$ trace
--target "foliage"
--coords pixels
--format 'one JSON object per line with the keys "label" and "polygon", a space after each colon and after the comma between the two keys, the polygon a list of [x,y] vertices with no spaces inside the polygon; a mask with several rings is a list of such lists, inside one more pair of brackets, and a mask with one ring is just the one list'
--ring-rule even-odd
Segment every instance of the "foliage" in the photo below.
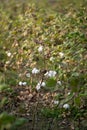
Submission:
{"label": "foliage", "polygon": [[25,121],[25,119],[21,118],[18,119],[14,116],[8,114],[4,112],[1,114],[0,115],[0,130],[9,129],[15,129],[15,127],[17,127],[21,125],[23,125],[23,124]]}
{"label": "foliage", "polygon": [[[6,5],[6,3],[0,5],[1,6],[0,11],[0,68],[0,91],[4,90],[8,91],[7,85],[11,86],[20,85],[19,82],[25,82],[24,87],[27,83],[28,86],[32,86],[32,89],[37,89],[37,92],[42,86],[42,90],[44,90],[57,93],[56,97],[59,102],[59,110],[67,102],[70,106],[70,110],[74,106],[76,110],[81,108],[85,106],[87,98],[87,54],[87,15],[86,17],[87,10],[83,6],[83,5],[79,8],[75,9],[72,5],[66,7],[64,13],[58,12],[54,10],[42,8],[34,4],[18,3],[13,1]],[[38,72],[32,73],[33,68],[37,68]],[[9,116],[9,119],[13,122],[14,118]],[[3,112],[0,118],[4,118]],[[51,113],[51,115],[55,115],[56,112]],[[6,120],[8,115],[5,115]],[[8,123],[6,127],[10,126]],[[28,72],[30,76],[28,78]],[[1,128],[3,130],[3,124]],[[44,82],[44,85],[41,83]],[[6,8],[3,7],[6,6]],[[64,111],[64,109],[61,110]],[[39,87],[38,85],[39,82]]]}

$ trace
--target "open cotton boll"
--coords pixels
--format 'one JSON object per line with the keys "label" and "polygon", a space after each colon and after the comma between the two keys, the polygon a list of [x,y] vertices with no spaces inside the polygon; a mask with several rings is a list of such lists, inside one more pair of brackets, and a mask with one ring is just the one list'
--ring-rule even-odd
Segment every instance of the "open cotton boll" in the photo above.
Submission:
{"label": "open cotton boll", "polygon": [[28,79],[30,77],[30,73],[27,73],[26,76]]}
{"label": "open cotton boll", "polygon": [[36,90],[38,91],[41,87],[40,83],[39,82],[36,86]]}
{"label": "open cotton boll", "polygon": [[7,61],[4,63],[9,64],[10,64],[10,61]]}
{"label": "open cotton boll", "polygon": [[55,71],[49,70],[51,71],[46,72],[44,75],[48,77],[56,77],[54,76],[58,73]]}
{"label": "open cotton boll", "polygon": [[19,83],[19,86],[22,86],[23,84],[23,82],[21,80]]}
{"label": "open cotton boll", "polygon": [[35,68],[33,68],[32,73],[33,74],[37,74],[41,71],[39,69]]}
{"label": "open cotton boll", "polygon": [[37,92],[40,88],[41,88],[38,84],[36,87]]}
{"label": "open cotton boll", "polygon": [[54,100],[53,102],[56,106],[57,104],[58,106],[59,102],[58,100]]}
{"label": "open cotton boll", "polygon": [[11,52],[7,52],[7,56],[10,57],[12,55]]}
{"label": "open cotton boll", "polygon": [[50,61],[53,62],[54,61],[54,57],[50,57]]}
{"label": "open cotton boll", "polygon": [[70,105],[69,104],[65,104],[64,103],[63,108],[68,109],[70,108]]}
{"label": "open cotton boll", "polygon": [[56,73],[56,71],[49,71],[49,72],[48,76],[51,77],[55,77]]}
{"label": "open cotton boll", "polygon": [[36,86],[36,90],[38,91],[41,87],[45,87],[47,85],[45,84],[47,83],[43,82],[40,81]]}
{"label": "open cotton boll", "polygon": [[59,55],[62,59],[64,57],[64,53],[63,52],[59,52]]}
{"label": "open cotton boll", "polygon": [[38,52],[42,52],[43,50],[43,46],[39,46],[38,51]]}
{"label": "open cotton boll", "polygon": [[41,84],[42,87],[45,87],[46,85],[45,81],[44,83],[43,81]]}
{"label": "open cotton boll", "polygon": [[22,85],[25,86],[27,85],[27,82],[23,82]]}
{"label": "open cotton boll", "polygon": [[72,93],[68,92],[68,96],[69,95]]}
{"label": "open cotton boll", "polygon": [[58,85],[62,85],[61,81],[58,80],[57,83]]}

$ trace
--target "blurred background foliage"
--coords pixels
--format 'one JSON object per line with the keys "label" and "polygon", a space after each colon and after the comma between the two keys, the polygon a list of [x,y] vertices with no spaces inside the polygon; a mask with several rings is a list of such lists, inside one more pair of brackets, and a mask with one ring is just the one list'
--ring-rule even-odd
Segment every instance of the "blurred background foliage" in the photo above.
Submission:
{"label": "blurred background foliage", "polygon": [[[74,104],[75,108],[80,108],[86,105],[87,103],[87,47],[87,0],[72,0],[74,1],[68,0],[44,0],[44,2],[41,0],[36,0],[38,1],[32,0],[0,0],[0,93],[4,90],[9,91],[7,88],[18,85],[18,82],[21,80],[27,81],[28,85],[32,85],[32,87],[36,85],[38,81],[42,78],[42,74],[36,77],[31,76],[29,80],[25,76],[27,72],[31,72],[34,67],[40,68],[42,72],[46,70],[55,70],[58,74],[56,78],[49,79],[45,79],[47,86],[46,90],[51,91],[61,91],[63,101],[61,101],[61,104],[70,100],[70,105]],[[44,53],[39,54],[37,50],[40,45],[44,45]],[[5,117],[2,112],[0,118],[4,119],[8,116],[5,113]],[[61,89],[57,84],[57,80],[62,82]],[[59,52],[64,52],[64,57],[59,57]],[[49,61],[50,57],[54,57],[55,58],[54,62]],[[72,95],[66,96],[66,92],[70,91]],[[11,117],[8,118],[13,120],[11,121],[15,120]],[[61,93],[58,97],[59,101]],[[2,123],[2,130],[3,130],[3,121]],[[5,126],[9,128],[9,125]],[[74,97],[73,95],[74,92]]]}

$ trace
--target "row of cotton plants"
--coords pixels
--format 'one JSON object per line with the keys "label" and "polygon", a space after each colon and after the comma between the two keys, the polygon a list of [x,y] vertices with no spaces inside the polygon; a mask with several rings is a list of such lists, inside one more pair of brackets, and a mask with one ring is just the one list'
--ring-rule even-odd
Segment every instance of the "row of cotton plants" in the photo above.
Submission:
{"label": "row of cotton plants", "polygon": [[4,74],[1,82],[5,82],[11,86],[15,86],[32,87],[32,90],[36,91],[39,93],[44,91],[52,93],[56,92],[56,96],[55,96],[53,101],[55,106],[62,107],[66,109],[75,108],[79,109],[84,107],[86,103],[87,89],[87,61],[86,63],[87,56],[87,43],[86,28],[87,26],[86,9],[82,7],[76,11],[71,7],[66,9],[64,15],[60,13],[50,10],[40,8],[33,4],[27,4],[25,9],[23,11],[19,11],[19,8],[21,8],[20,3],[19,6],[16,6],[16,11],[12,10],[10,13],[9,9],[6,13],[2,7],[0,10],[1,16],[0,25],[2,25],[0,29],[1,32],[0,37],[0,63],[1,66],[0,71],[0,75]]}

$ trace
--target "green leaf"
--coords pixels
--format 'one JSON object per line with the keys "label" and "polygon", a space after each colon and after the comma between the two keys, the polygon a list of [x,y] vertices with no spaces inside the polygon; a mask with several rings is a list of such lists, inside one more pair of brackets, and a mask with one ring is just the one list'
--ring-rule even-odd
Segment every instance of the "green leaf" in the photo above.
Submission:
{"label": "green leaf", "polygon": [[55,87],[57,82],[56,79],[52,78],[51,78],[47,80],[46,84],[47,88],[51,90],[52,88],[52,91]]}
{"label": "green leaf", "polygon": [[78,90],[79,82],[79,74],[77,73],[73,73],[69,80],[70,84],[71,88],[72,86],[72,91],[75,92],[79,91]]}
{"label": "green leaf", "polygon": [[8,129],[12,129],[12,130],[19,126],[23,125],[24,124],[26,120],[23,118],[17,118],[13,115],[9,115],[8,113],[4,112],[1,114],[0,115],[0,130],[4,130],[4,128]]}
{"label": "green leaf", "polygon": [[74,101],[74,102],[76,106],[80,106],[81,104],[81,100],[79,96],[75,98]]}
{"label": "green leaf", "polygon": [[6,113],[7,112],[2,112],[4,113],[0,114],[0,129],[2,129],[6,128],[7,129],[11,128],[12,123],[15,121],[15,117]]}
{"label": "green leaf", "polygon": [[23,118],[20,118],[16,119],[16,120],[14,124],[15,128],[16,127],[23,125],[27,120]]}
{"label": "green leaf", "polygon": [[3,107],[4,104],[8,103],[8,101],[6,97],[5,97],[1,100],[0,105],[0,107]]}
{"label": "green leaf", "polygon": [[4,91],[8,89],[8,85],[6,84],[0,84],[0,91]]}

